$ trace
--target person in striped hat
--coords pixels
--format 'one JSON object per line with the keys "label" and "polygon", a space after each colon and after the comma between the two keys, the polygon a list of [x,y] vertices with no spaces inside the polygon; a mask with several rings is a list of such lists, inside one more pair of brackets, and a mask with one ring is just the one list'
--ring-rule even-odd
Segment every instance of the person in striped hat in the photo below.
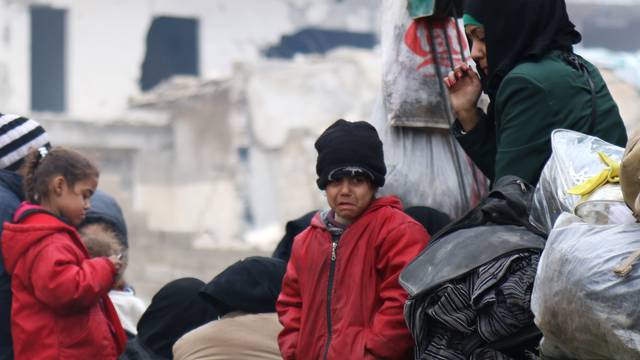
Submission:
{"label": "person in striped hat", "polygon": [[[29,151],[43,147],[50,148],[48,135],[42,126],[35,120],[20,116],[0,114],[0,219],[3,223],[11,220],[16,209],[24,199],[24,194],[22,188],[22,177],[18,171]],[[11,289],[10,278],[0,257],[0,359],[13,359],[12,339],[10,329],[11,297]],[[2,232],[2,226],[0,226],[0,237]]]}
{"label": "person in striped hat", "polygon": [[10,115],[0,114],[0,169],[4,169],[15,172],[19,169],[23,161],[30,149],[43,147],[50,148],[51,146],[49,142],[48,135],[44,129],[39,123],[32,119],[16,115]]}

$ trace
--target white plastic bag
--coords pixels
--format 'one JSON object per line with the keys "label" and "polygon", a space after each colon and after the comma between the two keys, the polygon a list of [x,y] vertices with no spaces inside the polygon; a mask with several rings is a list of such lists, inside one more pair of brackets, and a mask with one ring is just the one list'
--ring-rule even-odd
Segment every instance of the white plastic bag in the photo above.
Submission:
{"label": "white plastic bag", "polygon": [[[447,130],[452,119],[449,109],[448,96],[437,73],[447,74],[450,69],[452,59],[455,64],[468,58],[468,45],[462,28],[451,17],[446,20],[446,31],[434,29],[433,43],[427,36],[429,30],[425,18],[415,22],[409,17],[407,0],[384,0],[382,6],[382,35],[383,85],[381,96],[375,107],[370,121],[377,129],[384,144],[385,160],[388,169],[385,186],[380,190],[380,194],[395,194],[401,198],[405,206],[429,206],[447,213],[452,217],[458,217],[477,204],[487,193],[488,181],[469,159]],[[445,44],[453,46],[450,58]],[[431,51],[431,43],[439,50]],[[436,69],[435,58],[441,66]]]}
{"label": "white plastic bag", "polygon": [[452,120],[447,90],[443,85],[442,80],[454,66],[463,62],[469,58],[469,49],[462,25],[453,18],[429,18],[411,19],[408,10],[407,0],[384,0],[382,5],[383,23],[381,36],[383,71],[383,93],[389,124],[393,126],[439,128],[448,129]]}
{"label": "white plastic bag", "polygon": [[635,264],[630,274],[626,277],[617,276],[613,271],[635,251],[640,249],[640,224],[616,225],[589,225],[568,213],[558,219],[557,226],[550,234],[538,266],[531,304],[536,324],[543,333],[544,338],[541,344],[542,359],[640,359],[640,264]]}
{"label": "white plastic bag", "polygon": [[384,144],[385,162],[388,168],[385,184],[380,190],[380,194],[393,194],[400,197],[405,207],[414,206],[429,206],[448,214],[453,218],[460,216],[480,202],[488,194],[488,182],[484,176],[467,157],[456,141],[447,131],[415,128],[392,127],[387,123],[384,103],[381,99],[376,104],[370,121],[376,128]]}
{"label": "white plastic bag", "polygon": [[[597,153],[602,152],[615,161],[621,161],[624,149],[606,142],[598,138],[569,130],[559,129],[553,131],[551,138],[552,154],[544,168],[533,196],[531,219],[531,223],[545,232],[550,231],[559,215],[563,212],[573,213],[581,200],[580,196],[568,194],[568,190],[601,172],[606,166],[601,160]],[[625,223],[634,222],[632,213],[624,204],[620,184],[607,184],[602,189],[594,191],[594,200],[603,202],[600,208],[615,209],[610,212],[612,216],[607,219],[610,223]],[[608,193],[606,200],[602,199],[595,200],[597,194]]]}

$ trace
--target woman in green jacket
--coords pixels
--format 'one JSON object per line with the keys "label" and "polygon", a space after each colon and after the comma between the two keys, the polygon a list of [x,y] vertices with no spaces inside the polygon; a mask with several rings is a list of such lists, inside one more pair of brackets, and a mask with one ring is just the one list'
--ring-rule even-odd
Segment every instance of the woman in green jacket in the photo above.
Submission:
{"label": "woman in green jacket", "polygon": [[[537,184],[541,172],[551,153],[550,135],[554,129],[563,128],[593,135],[624,148],[627,140],[626,131],[617,107],[604,81],[595,66],[573,53],[573,46],[582,39],[568,17],[564,0],[467,0],[465,8],[465,30],[472,43],[471,55],[477,66],[479,75],[466,64],[460,65],[443,80],[449,91],[452,106],[457,119],[451,129],[463,148],[485,175],[493,181],[505,175],[517,175],[533,185]],[[475,107],[482,90],[490,97],[490,104],[486,114]]]}

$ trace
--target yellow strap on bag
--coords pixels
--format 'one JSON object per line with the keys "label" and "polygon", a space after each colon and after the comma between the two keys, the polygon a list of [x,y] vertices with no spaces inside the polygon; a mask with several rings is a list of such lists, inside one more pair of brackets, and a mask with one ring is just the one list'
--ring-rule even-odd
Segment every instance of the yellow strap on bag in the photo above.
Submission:
{"label": "yellow strap on bag", "polygon": [[591,193],[606,183],[619,183],[620,165],[619,163],[612,159],[602,152],[597,152],[600,158],[608,167],[604,169],[596,175],[580,184],[573,187],[567,191],[569,194],[576,195],[581,195],[583,198]]}

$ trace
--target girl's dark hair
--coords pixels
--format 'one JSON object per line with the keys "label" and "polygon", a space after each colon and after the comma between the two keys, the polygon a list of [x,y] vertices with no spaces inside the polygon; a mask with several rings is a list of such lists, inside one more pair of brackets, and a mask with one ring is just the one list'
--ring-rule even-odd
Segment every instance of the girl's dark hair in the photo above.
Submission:
{"label": "girl's dark hair", "polygon": [[32,149],[26,157],[20,171],[23,177],[23,188],[26,200],[35,204],[39,204],[44,199],[48,197],[49,185],[51,180],[56,176],[63,176],[69,187],[73,187],[78,182],[93,177],[99,177],[99,171],[95,165],[88,159],[78,152],[74,150],[62,147],[50,148],[44,157],[39,149]]}

